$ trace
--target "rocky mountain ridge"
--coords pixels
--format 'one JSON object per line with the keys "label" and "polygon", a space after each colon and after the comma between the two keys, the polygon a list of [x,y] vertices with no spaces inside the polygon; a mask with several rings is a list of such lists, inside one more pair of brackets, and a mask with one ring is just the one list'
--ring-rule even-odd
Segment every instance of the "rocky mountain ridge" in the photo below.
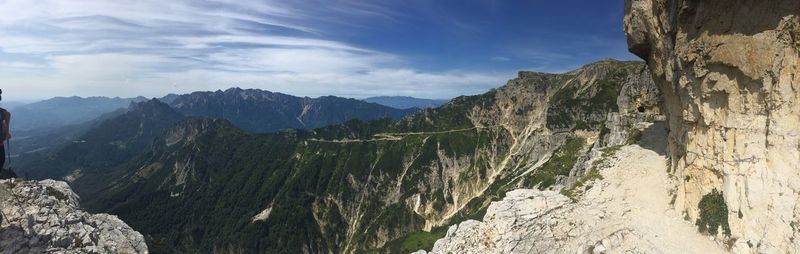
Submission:
{"label": "rocky mountain ridge", "polygon": [[271,132],[292,129],[312,129],[356,119],[367,121],[385,118],[399,119],[416,111],[416,109],[398,109],[376,104],[350,99],[333,96],[325,96],[317,98],[299,97],[256,89],[248,89],[232,88],[224,91],[208,92],[198,92],[175,96],[169,99],[169,105],[179,112],[187,116],[193,116],[226,119],[245,131],[260,132]]}
{"label": "rocky mountain ridge", "polygon": [[[416,109],[397,109],[351,99],[329,96],[314,98],[305,98],[255,89],[232,88],[225,91],[207,92],[199,92],[188,94],[170,94],[157,99],[187,117],[203,117],[227,119],[246,131],[261,132],[272,132],[295,128],[315,128],[344,122],[352,119],[371,120],[383,118],[398,119],[416,111]],[[15,116],[11,126],[15,136],[13,155],[49,152],[67,146],[72,142],[82,142],[86,140],[83,134],[96,128],[104,121],[119,117],[130,111],[135,111],[139,103],[147,104],[149,100],[143,97],[130,98],[80,97],[58,97],[18,107],[12,111]],[[38,179],[38,174],[30,176]]]}
{"label": "rocky mountain ridge", "polygon": [[0,253],[149,253],[143,236],[131,228],[115,216],[104,214],[90,214],[80,210],[78,206],[78,196],[72,192],[66,183],[49,180],[39,181],[40,182],[9,179],[0,181]]}
{"label": "rocky mountain ridge", "polygon": [[[293,128],[303,129],[338,123],[355,119],[367,120],[385,118],[399,118],[417,110],[401,110],[355,100],[329,96],[317,98],[303,98],[261,90],[232,88],[225,91],[209,92],[202,92],[180,95],[170,95],[163,98],[131,103],[127,109],[106,114],[95,120],[83,124],[70,126],[37,136],[15,141],[15,152],[23,153],[17,172],[21,175],[35,179],[60,178],[78,171],[95,168],[99,170],[106,170],[119,165],[121,159],[128,159],[138,154],[158,136],[162,136],[166,130],[178,122],[190,118],[200,117],[226,119],[245,131],[269,132]],[[163,101],[171,101],[169,105]]]}

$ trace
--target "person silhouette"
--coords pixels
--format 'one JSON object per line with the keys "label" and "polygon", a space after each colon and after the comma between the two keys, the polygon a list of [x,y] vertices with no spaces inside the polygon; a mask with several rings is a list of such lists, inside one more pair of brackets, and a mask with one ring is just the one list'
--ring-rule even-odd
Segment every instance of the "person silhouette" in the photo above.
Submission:
{"label": "person silhouette", "polygon": [[[0,151],[2,154],[0,161],[0,168],[3,168],[5,166],[6,158],[6,153],[7,153],[5,144],[11,137],[10,129],[10,125],[11,115],[9,111],[5,109],[0,107],[0,128],[2,132],[2,142],[0,142]],[[2,101],[2,89],[0,89],[0,101]]]}

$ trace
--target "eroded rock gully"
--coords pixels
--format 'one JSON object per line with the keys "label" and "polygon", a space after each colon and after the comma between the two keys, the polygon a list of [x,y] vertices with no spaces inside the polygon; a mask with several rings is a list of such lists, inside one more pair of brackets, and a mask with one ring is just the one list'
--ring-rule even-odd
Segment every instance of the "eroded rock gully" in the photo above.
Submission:
{"label": "eroded rock gully", "polygon": [[733,1],[685,0],[625,0],[625,27],[630,51],[647,61],[654,78],[664,97],[665,112],[668,116],[670,170],[676,195],[675,209],[686,213],[693,222],[699,215],[698,202],[715,188],[722,191],[726,202],[731,233],[730,237],[719,236],[718,240],[732,243],[733,252],[795,253],[800,252],[800,144],[800,62],[800,0],[737,0]]}

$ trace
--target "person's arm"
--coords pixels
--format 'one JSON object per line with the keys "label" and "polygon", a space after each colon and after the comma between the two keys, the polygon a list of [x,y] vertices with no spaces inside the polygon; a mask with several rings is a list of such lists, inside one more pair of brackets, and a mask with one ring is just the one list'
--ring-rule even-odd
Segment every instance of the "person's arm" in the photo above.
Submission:
{"label": "person's arm", "polygon": [[5,140],[7,140],[11,138],[10,127],[9,129],[10,125],[11,115],[9,111],[6,110],[3,112],[5,121],[3,122],[5,133]]}

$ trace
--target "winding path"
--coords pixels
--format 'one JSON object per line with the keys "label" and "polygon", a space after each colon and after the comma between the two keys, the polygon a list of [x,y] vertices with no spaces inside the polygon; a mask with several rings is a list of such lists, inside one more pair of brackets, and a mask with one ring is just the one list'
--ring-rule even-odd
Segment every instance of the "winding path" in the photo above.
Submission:
{"label": "winding path", "polygon": [[334,140],[316,139],[314,138],[307,140],[312,142],[335,143],[355,143],[366,142],[389,141],[397,141],[402,140],[405,136],[422,135],[433,135],[450,133],[459,132],[470,131],[480,129],[486,129],[491,128],[502,127],[502,125],[494,125],[492,126],[480,126],[469,128],[448,130],[444,131],[426,132],[416,132],[394,133],[380,133],[373,135],[373,138],[369,139],[346,139]]}
{"label": "winding path", "polygon": [[614,220],[619,220],[624,225],[638,233],[640,237],[656,250],[663,253],[724,253],[720,246],[706,236],[699,234],[693,223],[684,220],[682,215],[670,207],[669,202],[672,198],[667,188],[667,174],[666,159],[663,155],[663,150],[666,146],[666,135],[663,125],[657,124],[646,129],[639,144],[623,147],[616,156],[618,160],[616,165],[603,172],[607,185],[601,197],[608,198],[607,208],[612,209],[631,209],[623,218],[608,218]]}

